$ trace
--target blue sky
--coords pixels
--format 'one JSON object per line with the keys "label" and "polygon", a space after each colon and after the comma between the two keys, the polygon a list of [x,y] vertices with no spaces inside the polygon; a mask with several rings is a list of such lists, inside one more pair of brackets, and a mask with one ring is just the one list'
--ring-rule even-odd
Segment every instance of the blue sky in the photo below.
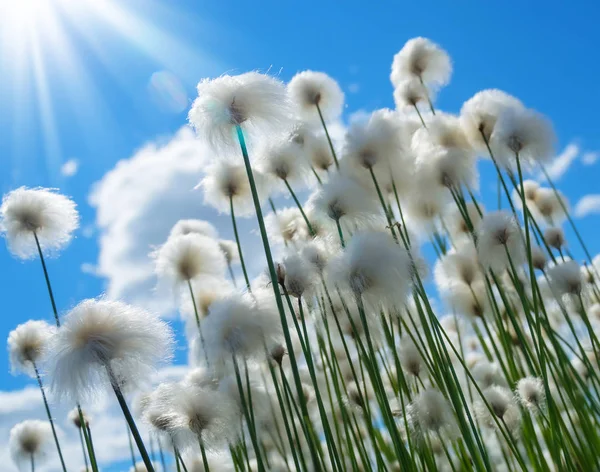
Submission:
{"label": "blue sky", "polygon": [[[88,203],[92,187],[121,160],[128,159],[150,142],[164,143],[185,124],[187,109],[195,94],[195,83],[203,77],[254,69],[269,70],[286,80],[303,69],[323,70],[338,80],[346,94],[346,120],[354,112],[394,106],[389,75],[392,56],[413,36],[428,36],[448,51],[454,63],[452,82],[440,94],[436,107],[457,113],[462,103],[482,88],[504,89],[552,119],[559,139],[558,152],[573,143],[571,164],[558,183],[573,205],[584,195],[598,193],[593,153],[600,150],[597,113],[600,108],[597,86],[599,69],[594,53],[600,48],[599,6],[593,2],[429,2],[315,2],[183,0],[164,1],[128,0],[98,2],[65,0],[43,0],[37,11],[16,11],[14,7],[0,5],[0,191],[4,193],[22,185],[55,187],[77,200],[82,218],[82,231],[61,257],[48,262],[60,310],[65,310],[83,298],[96,296],[107,289],[107,279],[88,273],[98,265],[100,238],[108,229],[96,227],[96,210]],[[6,336],[11,329],[30,318],[51,317],[38,261],[19,262],[0,246],[0,334]],[[9,374],[5,351],[0,356],[0,391],[19,390],[32,382]],[[594,234],[598,220],[592,215],[578,220],[594,255],[600,248]],[[228,232],[228,220],[200,207],[180,209],[183,216],[205,216]],[[160,172],[137,177],[136,184],[159,184]],[[12,415],[8,408],[0,416],[0,434],[8,430]],[[484,169],[483,199],[493,199],[489,178],[491,174]],[[139,244],[159,243],[165,229],[161,228]],[[110,213],[135,211],[132,197]],[[69,176],[60,171],[69,160],[76,174]],[[169,149],[159,156],[169,167]],[[123,464],[102,470],[124,470]],[[110,198],[110,189],[105,189],[103,198]],[[177,358],[182,361],[186,354],[181,350]],[[582,255],[572,243],[577,258]]]}

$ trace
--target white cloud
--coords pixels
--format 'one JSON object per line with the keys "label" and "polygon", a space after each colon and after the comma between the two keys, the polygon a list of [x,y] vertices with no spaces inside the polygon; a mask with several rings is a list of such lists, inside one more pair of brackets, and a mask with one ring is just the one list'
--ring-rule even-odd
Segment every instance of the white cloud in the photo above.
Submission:
{"label": "white cloud", "polygon": [[561,154],[554,158],[554,159],[546,168],[549,175],[555,181],[559,180],[568,170],[571,165],[579,155],[580,151],[580,147],[573,142],[565,147]]}
{"label": "white cloud", "polygon": [[89,263],[82,263],[80,267],[81,272],[85,274],[92,275],[98,275],[98,271],[97,267],[93,264]]}
{"label": "white cloud", "polygon": [[368,120],[371,115],[372,114],[363,109],[359,109],[349,115],[348,120],[351,125],[354,124],[359,124],[364,123]]}
{"label": "white cloud", "polygon": [[67,161],[61,166],[60,173],[65,177],[71,177],[75,175],[78,171],[79,167],[79,161],[75,159],[71,159]]}
{"label": "white cloud", "polygon": [[600,153],[595,151],[588,151],[583,154],[581,159],[584,165],[593,165],[597,161],[600,156]]}
{"label": "white cloud", "polygon": [[360,85],[357,83],[352,83],[348,85],[348,91],[353,94],[355,94],[359,92],[360,90]]}
{"label": "white cloud", "polygon": [[591,194],[584,196],[579,200],[575,206],[574,213],[577,218],[582,218],[591,214],[600,214],[600,194]]}

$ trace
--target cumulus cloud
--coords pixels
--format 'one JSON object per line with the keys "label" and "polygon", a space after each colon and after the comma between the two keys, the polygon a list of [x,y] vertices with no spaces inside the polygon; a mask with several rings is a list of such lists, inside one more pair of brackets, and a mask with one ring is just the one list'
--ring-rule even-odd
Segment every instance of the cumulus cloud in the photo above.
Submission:
{"label": "cumulus cloud", "polygon": [[555,157],[551,163],[545,168],[551,178],[556,181],[560,179],[568,170],[571,165],[576,159],[580,153],[580,147],[574,143],[570,143],[559,155]]}
{"label": "cumulus cloud", "polygon": [[71,159],[67,161],[61,166],[60,171],[61,175],[65,177],[72,177],[78,172],[79,168],[79,161],[75,159]]}
{"label": "cumulus cloud", "polygon": [[577,218],[582,218],[591,214],[596,214],[600,213],[600,194],[592,194],[584,196],[579,200],[575,206],[574,213]]}

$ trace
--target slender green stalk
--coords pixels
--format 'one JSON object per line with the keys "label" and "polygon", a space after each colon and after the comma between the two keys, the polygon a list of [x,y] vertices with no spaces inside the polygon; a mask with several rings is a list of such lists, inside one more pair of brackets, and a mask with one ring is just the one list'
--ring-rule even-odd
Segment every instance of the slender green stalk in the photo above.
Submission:
{"label": "slender green stalk", "polygon": [[207,353],[206,351],[205,342],[202,330],[198,308],[193,291],[190,279],[187,283],[192,303],[194,311],[197,327],[199,334],[200,343],[202,347],[203,352],[206,364],[208,366],[210,365]]}
{"label": "slender green stalk", "polygon": [[131,432],[129,427],[126,422],[126,428],[129,448],[132,465],[135,469],[136,460],[135,459],[135,455],[133,447],[133,445],[131,437]]}
{"label": "slender green stalk", "polygon": [[341,246],[343,248],[345,248],[345,242],[342,229],[339,218],[335,220],[337,228]]}
{"label": "slender green stalk", "polygon": [[131,413],[121,390],[118,384],[118,381],[108,364],[106,367],[111,383],[115,395],[123,413],[126,421],[130,429],[139,452],[146,467],[149,472],[154,472],[154,468],[149,456],[134,419]]}
{"label": "slender green stalk", "polygon": [[311,236],[317,236],[301,204],[292,188],[287,180],[283,179],[284,182],[297,207],[299,210],[307,226]]}
{"label": "slender green stalk", "polygon": [[32,363],[35,373],[36,377],[42,396],[46,412],[51,428],[54,440],[56,447],[60,460],[63,471],[66,472],[66,467],[54,423],[49,406],[43,385],[36,363],[32,361]]}
{"label": "slender green stalk", "polygon": [[339,164],[337,156],[330,136],[324,119],[318,103],[317,102],[316,106],[321,123],[326,135],[327,140],[334,160],[337,169],[339,169]]}
{"label": "slender green stalk", "polygon": [[424,128],[427,129],[426,123],[425,122],[416,103],[414,103],[413,106]]}
{"label": "slender green stalk", "polygon": [[57,326],[60,327],[60,321],[58,316],[57,307],[55,301],[53,292],[50,281],[48,272],[43,254],[37,234],[34,230],[33,233],[41,263],[51,303],[55,320]]}
{"label": "slender green stalk", "polygon": [[251,292],[251,287],[246,267],[238,231],[234,208],[233,199],[231,195],[229,199],[230,205],[230,212],[234,234],[238,251],[239,258],[248,292],[252,293]]}
{"label": "slender green stalk", "polygon": [[98,468],[91,432],[91,430],[88,423],[85,422],[85,419],[82,411],[80,405],[77,405],[80,422],[83,426],[83,432],[84,438],[88,452],[88,455],[93,472],[98,472]]}
{"label": "slender green stalk", "polygon": [[431,111],[433,115],[436,115],[436,113],[432,102],[430,96],[428,89],[425,84],[421,76],[419,74],[419,79],[422,86],[425,92],[426,98]]}
{"label": "slender green stalk", "polygon": [[81,445],[85,468],[86,472],[89,470],[87,452],[86,454],[86,450],[82,429],[86,426],[82,425],[81,427],[77,428],[80,439],[80,443]]}
{"label": "slender green stalk", "polygon": [[166,463],[162,446],[161,442],[160,437],[157,437],[158,448],[159,450],[159,455],[161,463],[162,468],[162,472],[166,472],[167,468],[166,467]]}
{"label": "slender green stalk", "polygon": [[205,449],[204,441],[200,435],[198,438],[200,447],[203,464],[204,470],[204,472],[208,472],[211,470],[210,469]]}
{"label": "slender green stalk", "polygon": [[30,462],[31,472],[35,472],[35,464],[34,455],[32,454],[30,454]]}

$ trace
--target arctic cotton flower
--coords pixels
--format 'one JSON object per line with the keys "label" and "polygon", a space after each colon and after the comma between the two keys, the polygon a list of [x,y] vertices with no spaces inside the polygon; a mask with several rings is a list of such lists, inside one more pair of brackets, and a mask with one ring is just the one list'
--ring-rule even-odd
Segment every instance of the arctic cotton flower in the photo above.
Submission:
{"label": "arctic cotton flower", "polygon": [[39,465],[46,459],[52,444],[52,431],[49,423],[37,420],[27,420],[17,424],[11,429],[8,444],[12,459],[19,468],[24,465],[30,466],[32,459],[35,465]]}
{"label": "arctic cotton flower", "polygon": [[212,238],[195,233],[172,237],[154,253],[156,260],[156,272],[160,278],[170,280],[176,283],[187,282],[202,276],[221,276],[225,271],[225,258],[219,247],[218,242]]}
{"label": "arctic cotton flower", "polygon": [[52,390],[60,397],[67,397],[75,401],[87,398],[100,393],[113,382],[118,382],[119,387],[130,387],[148,380],[156,365],[170,359],[172,340],[172,333],[169,327],[156,316],[144,310],[120,302],[100,299],[90,299],[82,302],[67,314],[61,327],[49,342],[47,369],[52,379]]}
{"label": "arctic cotton flower", "polygon": [[260,358],[264,353],[264,346],[277,337],[281,331],[279,316],[271,307],[259,302],[250,295],[239,295],[235,294],[218,300],[211,306],[210,315],[202,320],[201,328],[205,338],[205,349],[211,365],[230,361],[232,356],[246,358]]}
{"label": "arctic cotton flower", "polygon": [[[251,189],[244,164],[230,159],[224,159],[216,162],[207,168],[205,176],[199,185],[204,193],[204,203],[211,206],[221,212],[230,214],[230,198],[233,202],[235,214],[241,216],[251,216],[255,210],[252,197]],[[261,203],[265,200],[268,194],[267,180],[263,174],[257,170],[253,169],[254,180]]]}
{"label": "arctic cotton flower", "polygon": [[473,147],[482,154],[488,155],[486,140],[489,145],[492,134],[494,133],[499,116],[507,110],[515,109],[520,110],[524,109],[523,104],[516,98],[502,91],[494,89],[488,89],[477,93],[463,104],[460,114],[461,123],[465,132]]}
{"label": "arctic cotton flower", "polygon": [[30,259],[38,254],[35,238],[37,236],[42,251],[58,251],[68,244],[79,225],[79,219],[75,203],[67,197],[58,193],[51,189],[33,189],[22,187],[7,193],[3,198],[0,210],[0,230],[7,240],[9,250],[17,257],[24,259]]}
{"label": "arctic cotton flower", "polygon": [[526,377],[518,380],[515,392],[519,400],[524,407],[534,411],[543,409],[545,405],[545,392],[542,379],[534,377]]}
{"label": "arctic cotton flower", "polygon": [[259,160],[259,168],[265,175],[277,180],[281,180],[286,181],[290,184],[304,184],[309,174],[310,169],[307,161],[302,154],[302,150],[296,145],[288,140],[277,139],[273,142],[264,143],[262,147],[258,152]]}
{"label": "arctic cotton flower", "polygon": [[535,111],[527,109],[510,108],[503,111],[499,116],[494,128],[490,142],[498,163],[509,169],[516,169],[516,155],[522,163],[532,166],[535,162],[544,163],[553,157],[556,138],[550,122],[543,116]]}
{"label": "arctic cotton flower", "polygon": [[209,143],[215,148],[238,147],[235,129],[237,125],[252,136],[262,136],[281,131],[290,125],[291,111],[285,85],[273,77],[255,72],[249,72],[235,76],[225,75],[212,80],[204,79],[197,86],[198,96],[192,105],[188,118],[198,135]]}
{"label": "arctic cotton flower", "polygon": [[210,223],[206,221],[195,219],[181,219],[172,228],[169,235],[169,238],[192,233],[200,234],[214,239],[218,238],[218,233],[215,227]]}
{"label": "arctic cotton flower", "polygon": [[420,436],[429,432],[438,433],[451,439],[457,434],[457,425],[450,405],[442,393],[434,389],[429,389],[420,393],[414,401],[408,406],[408,418],[411,426]]}
{"label": "arctic cotton flower", "polygon": [[35,378],[35,373],[34,364],[39,367],[39,362],[46,347],[48,342],[55,332],[55,328],[44,321],[27,321],[9,333],[8,340],[8,346],[11,368],[11,373],[23,372],[31,377]]}
{"label": "arctic cotton flower", "polygon": [[572,260],[568,260],[559,263],[551,267],[546,271],[550,282],[550,287],[556,296],[569,295],[579,296],[583,288],[583,279],[580,267],[578,263]]}
{"label": "arctic cotton flower", "polygon": [[[412,108],[417,107],[418,104],[422,102],[427,102],[428,96],[428,92],[418,79],[414,78],[410,78],[400,82],[396,86],[393,94],[396,108],[400,110],[404,108]],[[432,99],[431,94],[429,94],[430,99]]]}
{"label": "arctic cotton flower", "polygon": [[355,234],[342,254],[332,261],[329,268],[330,277],[334,283],[344,287],[348,287],[354,294],[362,296],[376,304],[388,304],[394,306],[403,306],[411,284],[412,265],[410,256],[407,251],[402,248],[386,233],[374,232],[365,232]]}
{"label": "arctic cotton flower", "polygon": [[548,188],[539,188],[535,193],[533,200],[534,206],[529,206],[530,210],[536,213],[539,213],[546,222],[552,225],[560,225],[567,217],[565,209],[569,209],[569,204],[567,199],[561,192]]}
{"label": "arctic cotton flower", "polygon": [[499,272],[505,269],[510,269],[510,261],[515,267],[515,269],[525,262],[526,257],[524,244],[520,228],[517,222],[511,214],[505,211],[496,211],[485,214],[482,220],[478,236],[477,245],[479,260],[482,265],[486,270],[489,269]]}
{"label": "arctic cotton flower", "polygon": [[308,121],[318,121],[319,117],[317,107],[318,107],[323,116],[324,120],[330,120],[338,118],[341,115],[344,102],[344,95],[337,82],[325,73],[307,70],[296,74],[291,80],[288,85],[288,92],[292,101],[296,106],[299,113],[302,118]]}
{"label": "arctic cotton flower", "polygon": [[499,386],[492,386],[482,391],[487,404],[481,399],[476,402],[475,406],[475,410],[478,417],[486,426],[494,428],[499,428],[497,421],[508,429],[513,435],[521,424],[521,413],[511,390],[507,388]]}
{"label": "arctic cotton flower", "polygon": [[435,43],[426,38],[421,37],[417,37],[409,40],[398,53],[394,56],[390,78],[393,85],[396,86],[402,81],[407,78],[414,77],[420,79],[427,85],[435,88],[446,85],[449,81],[452,70],[452,66],[450,58],[446,52]]}

